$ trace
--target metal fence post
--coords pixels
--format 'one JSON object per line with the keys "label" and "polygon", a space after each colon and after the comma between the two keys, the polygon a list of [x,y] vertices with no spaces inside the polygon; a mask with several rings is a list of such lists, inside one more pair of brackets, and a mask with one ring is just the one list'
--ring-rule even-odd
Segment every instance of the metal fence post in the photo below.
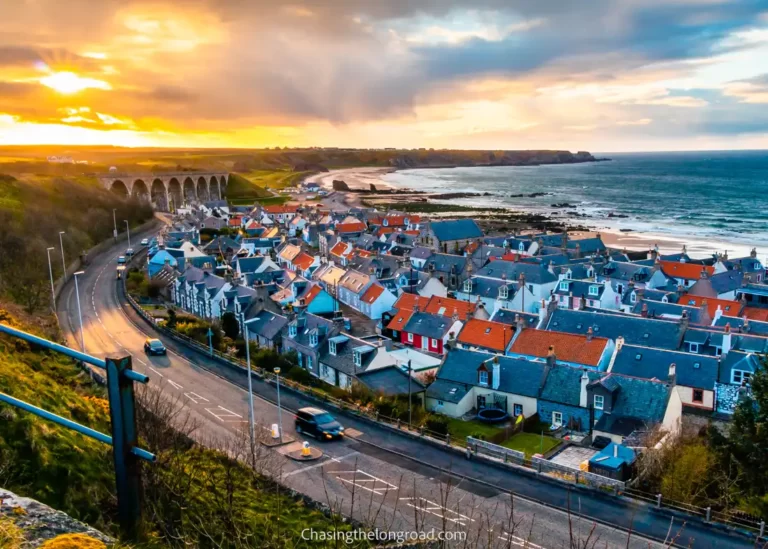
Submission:
{"label": "metal fence post", "polygon": [[135,397],[133,383],[125,373],[132,370],[131,355],[119,358],[106,358],[107,384],[110,406],[114,460],[118,506],[118,513],[121,530],[126,540],[137,540],[140,536],[141,510],[141,495],[140,466],[137,458],[132,452],[138,441],[135,412]]}
{"label": "metal fence post", "polygon": [[661,508],[662,496],[662,495],[660,492],[656,497],[657,500],[656,503],[657,508]]}
{"label": "metal fence post", "polygon": [[760,523],[759,537],[761,538],[764,536],[765,532],[765,522],[763,519]]}
{"label": "metal fence post", "polygon": [[706,509],[706,521],[709,522],[710,522],[711,518],[711,506],[708,506]]}

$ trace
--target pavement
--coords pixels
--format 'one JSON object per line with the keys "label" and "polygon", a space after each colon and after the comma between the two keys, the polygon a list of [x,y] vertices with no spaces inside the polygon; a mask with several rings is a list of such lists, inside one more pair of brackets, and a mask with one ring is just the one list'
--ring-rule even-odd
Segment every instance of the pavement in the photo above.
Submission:
{"label": "pavement", "polygon": [[[350,435],[340,442],[320,442],[294,432],[292,411],[316,403],[286,389],[281,390],[281,412],[276,405],[277,395],[274,385],[253,378],[254,412],[257,435],[262,438],[273,424],[282,422],[285,434],[323,450],[324,457],[311,463],[297,463],[284,456],[293,446],[259,447],[259,467],[280,479],[284,485],[383,531],[408,532],[447,531],[470,540],[455,544],[470,547],[528,547],[535,549],[562,547],[668,547],[661,542],[672,532],[678,546],[699,548],[754,547],[754,542],[736,533],[708,526],[697,520],[675,518],[644,503],[588,491],[572,490],[566,485],[473,460],[352,416],[335,414]],[[134,369],[148,375],[153,386],[161,387],[166,397],[174,399],[198,425],[196,436],[203,441],[238,440],[247,432],[249,412],[246,375],[158,333],[129,307],[115,276],[116,257],[125,251],[118,245],[94,257],[79,279],[86,352],[99,357],[132,355]],[[59,318],[70,345],[79,349],[77,306],[72,282],[65,286],[58,303]],[[168,349],[168,356],[145,356],[142,345],[147,336],[159,337]],[[136,234],[136,241],[150,234]]]}

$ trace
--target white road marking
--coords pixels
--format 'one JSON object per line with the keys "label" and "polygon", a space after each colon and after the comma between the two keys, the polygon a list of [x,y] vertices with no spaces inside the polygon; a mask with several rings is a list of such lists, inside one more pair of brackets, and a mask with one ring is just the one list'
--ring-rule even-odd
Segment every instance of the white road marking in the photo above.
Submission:
{"label": "white road marking", "polygon": [[168,383],[172,385],[175,388],[179,390],[182,390],[183,388],[184,387],[177,383],[172,380],[168,379]]}
{"label": "white road marking", "polygon": [[[355,470],[353,471],[334,471],[330,472],[338,479],[343,482],[378,495],[385,495],[388,490],[397,490],[396,486],[361,470]],[[350,478],[343,478],[345,477],[352,477]]]}
{"label": "white road marking", "polygon": [[505,534],[498,537],[501,540],[514,546],[522,547],[528,549],[545,549],[543,546],[532,543],[531,542],[517,536]]}
{"label": "white road marking", "polygon": [[[310,470],[322,467],[328,463],[328,461],[324,461],[316,464],[299,469],[282,475],[283,477],[287,477],[302,473]],[[331,461],[339,463],[344,459],[355,456],[360,453],[356,451],[353,451],[343,456],[337,457],[333,457],[327,454],[326,455],[330,458],[330,462]]]}
{"label": "white road marking", "polygon": [[219,405],[217,408],[205,408],[206,411],[212,415],[217,419],[223,423],[244,423],[243,416],[242,416],[223,407]]}
{"label": "white road marking", "polygon": [[[407,505],[419,511],[425,512],[446,520],[456,523],[462,526],[466,526],[466,521],[473,521],[475,520],[422,497],[406,497],[399,500],[406,501]],[[412,503],[416,500],[416,504]]]}
{"label": "white road marking", "polygon": [[202,401],[207,402],[211,402],[206,398],[201,396],[194,392],[187,392],[183,394],[185,395],[184,396],[191,400],[194,404],[196,404]]}
{"label": "white road marking", "polygon": [[149,369],[153,371],[156,374],[161,377],[164,377],[164,375],[152,367],[149,367]]}

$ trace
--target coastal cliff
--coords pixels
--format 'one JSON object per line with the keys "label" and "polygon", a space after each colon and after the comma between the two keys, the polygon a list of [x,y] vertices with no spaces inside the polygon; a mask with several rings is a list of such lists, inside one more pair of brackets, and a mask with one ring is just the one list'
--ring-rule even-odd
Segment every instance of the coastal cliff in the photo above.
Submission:
{"label": "coastal cliff", "polygon": [[421,151],[417,154],[402,154],[389,159],[389,165],[397,169],[491,166],[532,166],[546,164],[566,164],[601,161],[588,152],[580,151],[575,154],[569,151],[545,150],[527,150],[525,151]]}

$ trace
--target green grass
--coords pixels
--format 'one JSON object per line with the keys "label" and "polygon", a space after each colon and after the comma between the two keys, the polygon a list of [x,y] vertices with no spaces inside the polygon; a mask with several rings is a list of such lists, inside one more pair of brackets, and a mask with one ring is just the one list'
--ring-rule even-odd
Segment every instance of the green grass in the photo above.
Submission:
{"label": "green grass", "polygon": [[549,436],[522,432],[515,435],[501,444],[503,446],[510,449],[524,452],[528,458],[537,453],[545,454],[550,450],[560,444],[560,440]]}
{"label": "green grass", "polygon": [[253,170],[243,174],[244,178],[250,181],[257,186],[274,190],[278,190],[296,186],[303,178],[316,172],[306,171],[278,170]]}
{"label": "green grass", "polygon": [[272,196],[272,193],[264,189],[264,187],[256,184],[256,183],[240,174],[235,173],[231,173],[229,177],[227,189],[227,195],[230,199],[235,198],[256,198]]}
{"label": "green grass", "polygon": [[455,418],[448,418],[448,430],[452,438],[464,440],[468,436],[487,440],[503,432],[505,428],[488,424],[474,420],[469,421],[465,421]]}

